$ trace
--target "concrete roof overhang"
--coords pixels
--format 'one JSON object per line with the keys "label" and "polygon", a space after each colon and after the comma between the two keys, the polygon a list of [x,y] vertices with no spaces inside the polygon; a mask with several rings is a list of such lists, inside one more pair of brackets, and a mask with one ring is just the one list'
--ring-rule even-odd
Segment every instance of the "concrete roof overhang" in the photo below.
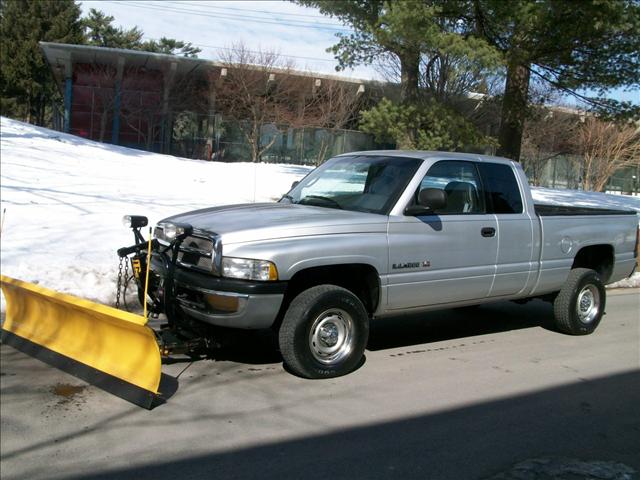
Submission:
{"label": "concrete roof overhang", "polygon": [[[117,66],[119,61],[124,60],[126,66],[139,67],[166,72],[173,68],[178,75],[190,74],[198,70],[209,71],[214,69],[233,68],[233,65],[210,60],[133,50],[111,48],[82,45],[40,42],[40,46],[48,63],[51,67],[58,86],[62,88],[66,76],[71,74],[73,63],[92,63]],[[324,79],[356,84],[375,84],[377,82],[304,71],[276,69],[272,71],[277,74],[279,72],[307,77]]]}

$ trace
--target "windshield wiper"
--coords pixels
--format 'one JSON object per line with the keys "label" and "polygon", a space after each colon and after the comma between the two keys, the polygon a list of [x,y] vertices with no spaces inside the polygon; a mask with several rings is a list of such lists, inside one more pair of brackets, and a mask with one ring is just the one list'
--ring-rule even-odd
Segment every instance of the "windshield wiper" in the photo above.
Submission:
{"label": "windshield wiper", "polygon": [[[331,198],[317,195],[307,195],[298,202],[298,203],[302,204],[303,202],[306,203],[310,203],[305,201],[308,199],[312,200],[319,200],[323,202],[327,203],[339,209],[343,209],[342,205],[341,205],[335,200]],[[317,206],[321,206],[323,205],[319,205]]]}

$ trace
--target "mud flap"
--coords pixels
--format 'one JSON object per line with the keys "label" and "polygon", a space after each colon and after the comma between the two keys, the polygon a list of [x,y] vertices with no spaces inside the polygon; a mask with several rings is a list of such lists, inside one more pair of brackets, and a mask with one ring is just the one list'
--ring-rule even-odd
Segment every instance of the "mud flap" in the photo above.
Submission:
{"label": "mud flap", "polygon": [[26,282],[0,275],[0,281],[6,302],[6,316],[2,329],[2,342],[97,386],[126,400],[148,409],[152,408],[159,399],[158,392],[161,375],[161,357],[155,335],[144,317],[70,295],[60,293]]}

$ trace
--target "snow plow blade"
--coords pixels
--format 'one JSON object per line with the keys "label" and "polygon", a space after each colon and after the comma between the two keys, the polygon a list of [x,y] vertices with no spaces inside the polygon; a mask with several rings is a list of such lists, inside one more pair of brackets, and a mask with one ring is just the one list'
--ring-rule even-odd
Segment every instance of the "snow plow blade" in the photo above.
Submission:
{"label": "snow plow blade", "polygon": [[158,399],[158,391],[161,375],[161,357],[155,335],[144,317],[69,295],[60,293],[26,282],[0,275],[0,281],[6,302],[6,316],[2,329],[2,342],[133,403],[148,409],[152,408]]}

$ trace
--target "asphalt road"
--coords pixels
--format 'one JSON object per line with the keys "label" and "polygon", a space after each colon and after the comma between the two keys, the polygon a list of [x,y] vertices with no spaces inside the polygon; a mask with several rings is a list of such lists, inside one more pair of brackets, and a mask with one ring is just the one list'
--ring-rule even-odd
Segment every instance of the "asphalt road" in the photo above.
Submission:
{"label": "asphalt road", "polygon": [[0,470],[3,480],[51,478],[218,478],[418,478],[425,479],[550,478],[541,475],[516,476],[523,465],[574,465],[566,478],[584,478],[575,462],[609,462],[592,464],[595,473],[608,466],[629,475],[591,478],[639,478],[640,466],[640,293],[635,289],[609,295],[606,317],[594,335],[574,338],[550,330],[551,307],[537,300],[525,306],[506,303],[482,307],[474,312],[452,311],[374,322],[364,365],[351,375],[321,382],[298,379],[283,370],[280,360],[263,337],[247,337],[245,345],[222,353],[222,358],[191,363],[184,361],[164,365],[163,372],[177,378],[177,389],[167,403],[147,412],[7,347],[1,345],[0,423]]}

